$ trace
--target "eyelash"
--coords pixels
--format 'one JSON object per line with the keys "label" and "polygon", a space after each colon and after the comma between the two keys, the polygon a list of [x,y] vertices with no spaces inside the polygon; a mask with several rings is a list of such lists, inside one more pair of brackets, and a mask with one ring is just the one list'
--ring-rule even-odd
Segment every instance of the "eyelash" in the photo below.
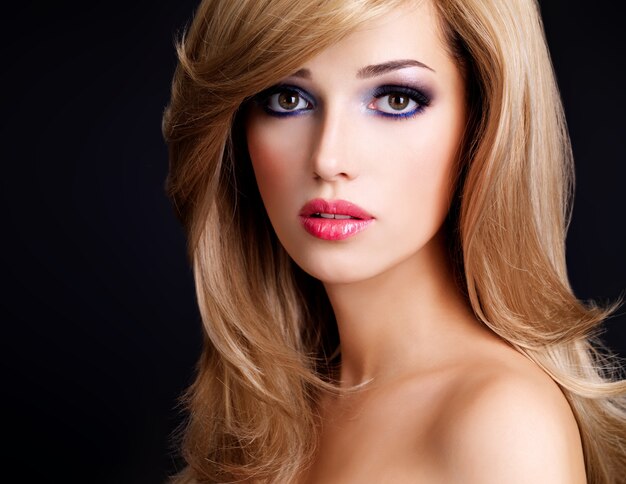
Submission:
{"label": "eyelash", "polygon": [[[263,108],[267,114],[277,117],[285,117],[302,115],[303,114],[316,106],[316,104],[312,97],[305,91],[295,86],[289,85],[276,85],[262,92],[255,96],[255,102]],[[269,101],[272,96],[288,92],[297,93],[300,98],[307,102],[310,107],[293,111],[287,111],[283,112],[274,110],[269,107]]]}
{"label": "eyelash", "polygon": [[[315,108],[317,103],[307,92],[296,86],[288,85],[276,85],[256,95],[254,99],[257,104],[261,106],[268,115],[276,117],[286,117],[302,115]],[[430,97],[421,91],[413,87],[405,85],[384,85],[376,88],[370,97],[374,99],[366,105],[369,106],[377,101],[393,94],[400,94],[406,96],[412,101],[416,103],[416,107],[410,112],[394,114],[367,107],[368,111],[373,111],[377,115],[398,120],[410,118],[414,117],[423,112],[424,110],[431,102]],[[277,111],[269,107],[270,100],[274,95],[291,92],[297,94],[301,100],[307,101],[307,107],[291,111]]]}
{"label": "eyelash", "polygon": [[378,100],[382,99],[393,94],[400,94],[405,96],[416,103],[416,107],[411,111],[404,113],[399,113],[395,114],[373,109],[377,115],[398,120],[410,118],[414,117],[423,112],[425,108],[429,106],[430,102],[430,97],[418,90],[412,87],[404,85],[383,85],[374,90],[372,97]]}

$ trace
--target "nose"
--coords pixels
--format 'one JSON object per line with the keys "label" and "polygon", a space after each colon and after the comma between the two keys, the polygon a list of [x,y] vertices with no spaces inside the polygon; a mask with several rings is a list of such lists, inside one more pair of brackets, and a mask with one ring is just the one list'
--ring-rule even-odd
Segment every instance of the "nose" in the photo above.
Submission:
{"label": "nose", "polygon": [[320,120],[312,148],[311,161],[314,178],[328,181],[349,180],[357,177],[356,168],[351,162],[351,144],[359,141],[352,139],[355,133],[350,133],[350,126],[347,119],[339,112],[327,110]]}

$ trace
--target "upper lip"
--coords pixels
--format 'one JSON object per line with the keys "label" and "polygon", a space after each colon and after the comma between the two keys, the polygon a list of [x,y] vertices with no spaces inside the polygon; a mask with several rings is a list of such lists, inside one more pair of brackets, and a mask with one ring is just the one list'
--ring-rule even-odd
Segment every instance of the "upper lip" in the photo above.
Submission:
{"label": "upper lip", "polygon": [[303,207],[300,212],[300,216],[310,216],[323,213],[328,214],[345,215],[360,219],[372,219],[373,216],[357,205],[344,200],[326,200],[319,198],[308,201]]}

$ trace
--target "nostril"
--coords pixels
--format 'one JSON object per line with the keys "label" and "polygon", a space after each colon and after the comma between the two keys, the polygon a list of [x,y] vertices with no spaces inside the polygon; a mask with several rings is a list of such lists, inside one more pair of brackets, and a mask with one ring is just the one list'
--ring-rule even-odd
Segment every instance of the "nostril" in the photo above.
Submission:
{"label": "nostril", "polygon": [[346,172],[340,172],[336,173],[331,171],[325,172],[322,170],[315,170],[313,173],[313,177],[315,180],[322,179],[327,181],[331,181],[339,179],[351,179],[356,177],[352,176]]}

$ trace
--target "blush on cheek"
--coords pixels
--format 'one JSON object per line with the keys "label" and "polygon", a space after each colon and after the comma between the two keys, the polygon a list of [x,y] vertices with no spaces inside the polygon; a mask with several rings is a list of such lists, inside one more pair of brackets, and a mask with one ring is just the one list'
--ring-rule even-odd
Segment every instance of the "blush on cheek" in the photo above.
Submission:
{"label": "blush on cheek", "polygon": [[257,160],[253,162],[253,168],[258,187],[264,201],[267,202],[267,198],[272,198],[272,194],[276,194],[280,189],[284,182],[283,174],[279,163],[272,163],[272,158],[266,158],[261,161]]}
{"label": "blush on cheek", "polygon": [[303,123],[288,123],[265,118],[258,119],[253,115],[249,120],[246,127],[246,133],[248,149],[259,189],[262,195],[274,197],[283,192],[288,192],[303,181],[301,177],[306,170],[308,132]]}
{"label": "blush on cheek", "polygon": [[265,143],[257,143],[251,142],[249,146],[249,151],[257,184],[263,203],[274,228],[280,238],[285,218],[284,214],[289,214],[299,208],[298,201],[298,193],[302,188],[301,180],[296,179],[298,174],[292,169],[293,162],[282,150]]}
{"label": "blush on cheek", "polygon": [[259,133],[254,129],[247,129],[247,139],[248,149],[257,182],[261,190],[264,185],[272,184],[272,180],[280,180],[283,170],[282,155],[281,150],[276,148],[276,146],[269,142]]}

